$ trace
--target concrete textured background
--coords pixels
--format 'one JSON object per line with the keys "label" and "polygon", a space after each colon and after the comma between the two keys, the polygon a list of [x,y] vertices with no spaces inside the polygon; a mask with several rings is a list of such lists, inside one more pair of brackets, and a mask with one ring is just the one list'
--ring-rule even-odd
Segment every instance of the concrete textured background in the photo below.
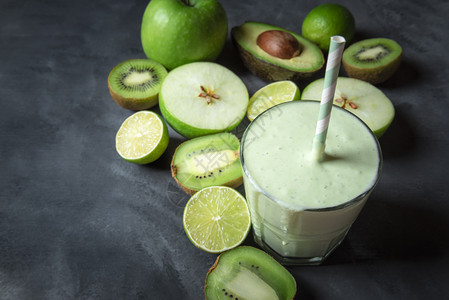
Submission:
{"label": "concrete textured background", "polygon": [[[140,21],[148,1],[131,0],[65,1],[47,0],[25,1],[1,0],[0,8],[0,299],[202,299],[205,274],[217,257],[197,249],[187,239],[182,226],[182,213],[187,197],[175,184],[169,172],[169,163],[174,150],[184,139],[170,129],[171,140],[168,150],[157,162],[147,166],[137,166],[121,160],[115,151],[115,134],[123,120],[133,113],[117,106],[109,96],[106,81],[109,71],[122,60],[144,57],[140,42]],[[448,55],[449,5],[448,1],[365,1],[338,1],[348,7],[356,17],[357,38],[384,37],[395,39],[404,49],[404,59],[398,72],[387,82],[378,86],[393,102],[397,115],[391,127],[380,140],[384,156],[384,167],[380,183],[344,242],[321,267],[288,267],[298,282],[298,299],[442,299],[448,297],[449,271],[449,205],[448,168],[449,62]],[[311,9],[322,2],[308,0],[256,1],[221,0],[228,15],[230,28],[249,20],[271,23],[300,33],[302,20]],[[228,43],[217,61],[241,76],[251,94],[266,84],[243,67],[229,38]],[[244,244],[253,244],[251,235]],[[246,122],[237,129],[242,132]]]}

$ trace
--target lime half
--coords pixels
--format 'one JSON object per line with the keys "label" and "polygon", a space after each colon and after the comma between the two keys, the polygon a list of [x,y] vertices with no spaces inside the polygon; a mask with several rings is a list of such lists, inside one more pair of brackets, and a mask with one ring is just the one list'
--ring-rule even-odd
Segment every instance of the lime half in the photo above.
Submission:
{"label": "lime half", "polygon": [[188,237],[195,246],[210,253],[220,253],[233,248],[241,244],[245,239],[250,229],[251,222],[249,210],[245,198],[235,190],[231,188],[223,186],[214,186],[205,188],[193,195],[187,203],[184,210],[183,219],[183,223],[185,231]]}
{"label": "lime half", "polygon": [[248,105],[247,116],[250,121],[253,121],[259,114],[275,105],[285,102],[289,101],[298,100],[300,97],[300,92],[298,86],[294,82],[286,80],[288,81],[278,81],[267,85],[258,90],[250,99]]}
{"label": "lime half", "polygon": [[130,116],[123,122],[116,135],[116,150],[121,157],[127,161],[139,164],[145,164],[156,160],[161,156],[168,146],[169,138],[167,127],[165,123],[159,115],[151,111],[140,111]]}

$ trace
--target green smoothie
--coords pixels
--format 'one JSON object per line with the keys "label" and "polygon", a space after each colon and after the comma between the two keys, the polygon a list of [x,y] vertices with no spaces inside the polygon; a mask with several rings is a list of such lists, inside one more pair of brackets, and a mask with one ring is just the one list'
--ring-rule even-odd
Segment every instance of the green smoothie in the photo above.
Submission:
{"label": "green smoothie", "polygon": [[381,162],[381,154],[377,140],[368,127],[361,121],[350,113],[337,107],[333,107],[326,143],[325,158],[321,161],[312,160],[312,147],[319,107],[319,102],[293,101],[276,106],[259,116],[248,128],[242,140],[242,162],[244,170],[245,191],[250,207],[256,241],[285,258],[297,258],[301,261],[321,261],[341,242],[360,211],[378,179]]}

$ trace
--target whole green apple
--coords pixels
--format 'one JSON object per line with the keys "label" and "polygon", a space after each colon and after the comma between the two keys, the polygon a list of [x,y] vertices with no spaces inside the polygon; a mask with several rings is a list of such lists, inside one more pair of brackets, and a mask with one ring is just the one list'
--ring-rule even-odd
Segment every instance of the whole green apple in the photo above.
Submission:
{"label": "whole green apple", "polygon": [[164,65],[169,70],[181,65],[197,61],[212,61],[216,59],[220,53],[225,43],[228,29],[228,20],[224,9],[217,0],[151,0],[148,5],[144,13],[141,28],[141,38],[143,49],[147,57],[157,61]]}

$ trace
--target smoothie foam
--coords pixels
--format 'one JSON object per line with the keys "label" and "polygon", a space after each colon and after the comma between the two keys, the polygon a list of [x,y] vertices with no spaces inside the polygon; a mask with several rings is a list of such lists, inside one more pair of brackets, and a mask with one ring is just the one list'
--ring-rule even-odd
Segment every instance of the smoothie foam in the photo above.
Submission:
{"label": "smoothie foam", "polygon": [[250,172],[254,181],[264,190],[294,209],[312,209],[328,207],[339,205],[363,193],[375,183],[380,158],[375,140],[365,127],[360,125],[357,119],[340,110],[332,114],[326,143],[326,155],[323,162],[317,162],[311,158],[313,141],[319,106],[308,102],[300,106],[294,105],[287,105],[263,116],[251,130],[246,137],[248,141],[245,151],[245,165]]}

